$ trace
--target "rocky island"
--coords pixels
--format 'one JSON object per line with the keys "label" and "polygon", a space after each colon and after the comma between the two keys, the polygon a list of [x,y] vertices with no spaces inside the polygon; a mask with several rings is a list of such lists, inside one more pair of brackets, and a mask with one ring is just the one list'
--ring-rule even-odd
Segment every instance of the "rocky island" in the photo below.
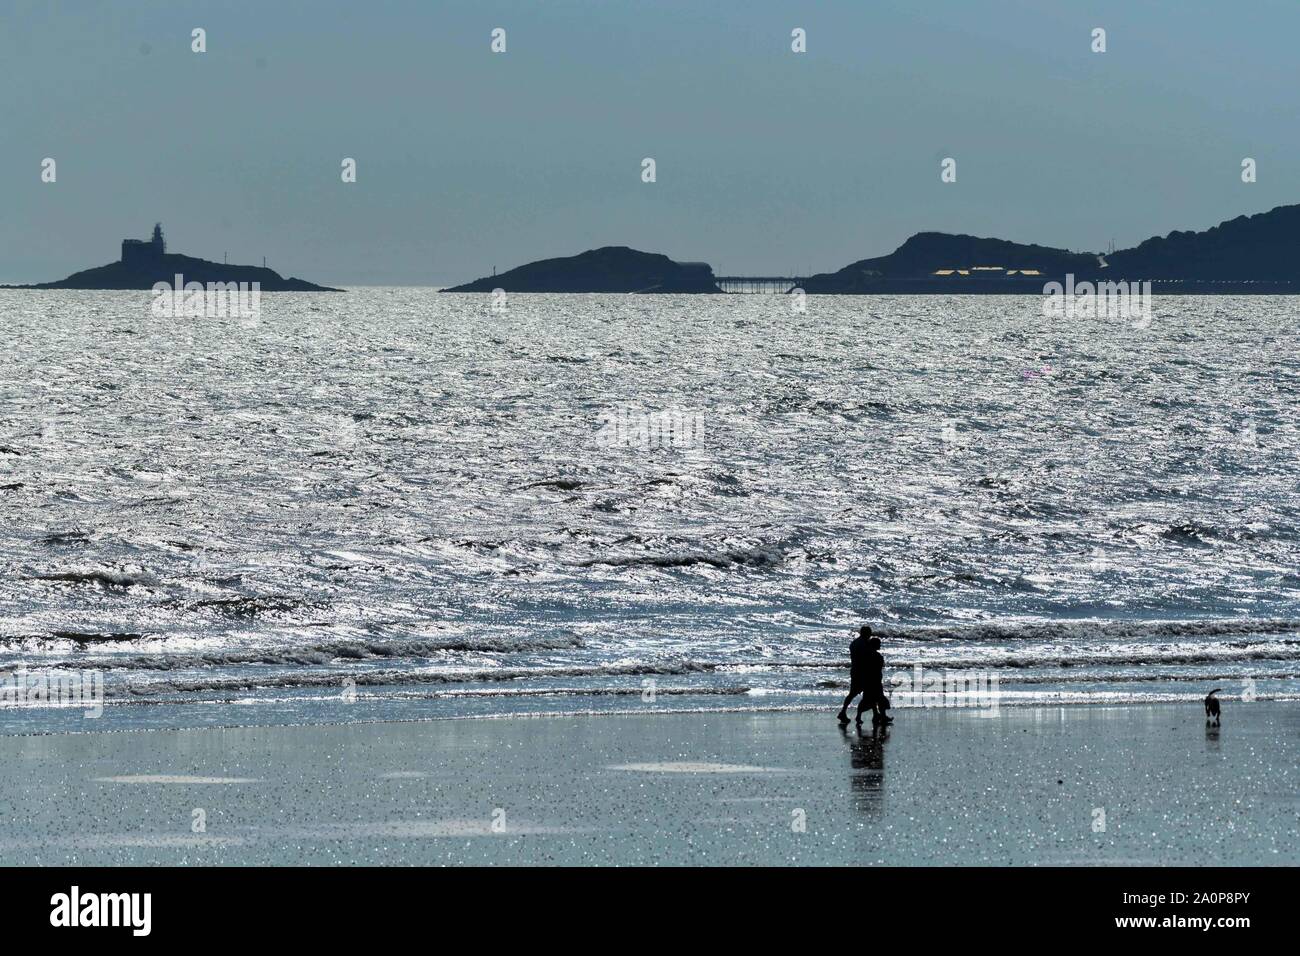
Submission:
{"label": "rocky island", "polygon": [[574,256],[536,261],[502,273],[442,290],[446,292],[490,292],[499,288],[507,292],[576,293],[719,293],[712,269],[706,262],[677,262],[664,255],[644,252],[621,246],[610,246],[587,251]]}
{"label": "rocky island", "polygon": [[173,284],[180,275],[186,283],[259,283],[261,292],[337,292],[342,290],[322,286],[292,277],[286,279],[270,268],[219,263],[184,255],[167,253],[161,225],[156,224],[151,240],[123,239],[120,261],[81,271],[59,281],[7,288],[40,289],[124,290],[150,290],[158,283]]}

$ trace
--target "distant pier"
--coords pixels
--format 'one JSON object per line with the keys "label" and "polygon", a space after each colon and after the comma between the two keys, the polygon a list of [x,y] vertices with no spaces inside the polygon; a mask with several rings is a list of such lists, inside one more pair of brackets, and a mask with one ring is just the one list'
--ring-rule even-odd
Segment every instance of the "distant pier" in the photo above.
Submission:
{"label": "distant pier", "polygon": [[725,293],[756,294],[784,294],[799,286],[803,280],[795,277],[763,276],[716,276],[715,281],[719,289]]}

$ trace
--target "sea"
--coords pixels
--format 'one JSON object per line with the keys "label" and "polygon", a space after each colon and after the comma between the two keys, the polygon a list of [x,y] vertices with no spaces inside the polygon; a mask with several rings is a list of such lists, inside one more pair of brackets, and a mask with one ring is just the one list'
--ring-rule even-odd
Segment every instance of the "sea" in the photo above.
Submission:
{"label": "sea", "polygon": [[148,292],[0,290],[6,348],[0,381],[0,727],[7,733],[703,710],[834,710],[847,688],[848,643],[865,622],[880,636],[895,707],[1184,703],[1192,713],[1212,687],[1226,699],[1300,699],[1300,300],[1266,296],[1156,296],[1149,321],[1047,317],[1036,296],[466,295],[412,288],[359,288],[336,294],[263,293],[255,316],[157,317]]}

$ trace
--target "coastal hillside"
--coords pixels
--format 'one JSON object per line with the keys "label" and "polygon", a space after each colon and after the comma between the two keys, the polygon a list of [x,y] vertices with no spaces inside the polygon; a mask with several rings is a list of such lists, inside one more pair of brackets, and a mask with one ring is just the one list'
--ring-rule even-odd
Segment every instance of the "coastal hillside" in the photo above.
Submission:
{"label": "coastal hillside", "polygon": [[956,285],[997,280],[1005,286],[1020,283],[1042,285],[1043,277],[1066,274],[1089,275],[1099,270],[1097,255],[997,239],[932,232],[917,233],[887,256],[859,260],[835,272],[811,276],[802,284],[806,292],[820,294],[867,293],[904,279]]}
{"label": "coastal hillside", "polygon": [[[1008,292],[1040,290],[1044,282],[1063,279],[1069,273],[1081,280],[1138,281],[1152,280],[1168,292],[1266,291],[1287,292],[1300,285],[1300,205],[1289,205],[1251,216],[1242,216],[1202,231],[1176,231],[1103,256],[996,239],[931,232],[916,234],[889,255],[859,260],[835,272],[811,276],[802,284],[806,292],[824,294],[886,292]],[[1224,287],[1223,283],[1250,283],[1246,286]]]}
{"label": "coastal hillside", "polygon": [[622,246],[610,246],[587,251],[574,256],[536,261],[494,276],[485,277],[444,290],[448,292],[489,292],[499,288],[508,292],[569,293],[718,293],[712,269],[707,263],[679,263],[664,255],[645,252]]}
{"label": "coastal hillside", "polygon": [[1153,237],[1133,248],[1119,251],[1107,257],[1110,272],[1133,278],[1262,281],[1300,281],[1300,205],[1286,205],[1252,216],[1240,216],[1200,232],[1174,231],[1163,237]]}

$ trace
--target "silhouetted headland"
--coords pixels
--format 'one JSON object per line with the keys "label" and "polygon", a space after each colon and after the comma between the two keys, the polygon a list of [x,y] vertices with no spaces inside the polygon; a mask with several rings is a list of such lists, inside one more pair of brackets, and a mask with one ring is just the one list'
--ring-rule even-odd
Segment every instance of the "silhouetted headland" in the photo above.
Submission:
{"label": "silhouetted headland", "polygon": [[29,289],[150,290],[159,282],[173,284],[179,274],[186,283],[259,283],[261,291],[333,292],[344,291],[318,285],[294,277],[284,278],[270,268],[219,263],[184,255],[167,253],[159,224],[150,240],[123,239],[121,260],[106,265],[81,271],[59,281],[29,285],[8,287]]}
{"label": "silhouetted headland", "polygon": [[490,292],[499,288],[508,292],[583,293],[718,293],[711,266],[698,262],[677,262],[664,255],[644,252],[620,245],[591,250],[574,256],[537,261],[505,272],[444,290],[450,292]]}
{"label": "silhouetted headland", "polygon": [[[1043,294],[1045,283],[1062,282],[1071,274],[1080,282],[1151,282],[1155,294],[1300,294],[1300,205],[1289,205],[1251,216],[1242,216],[1201,232],[1179,231],[1144,241],[1136,247],[1105,254],[1075,251],[997,239],[933,232],[917,233],[888,255],[859,260],[834,272],[813,275],[790,283],[810,294]],[[605,247],[569,257],[543,260],[446,290],[456,292],[489,292],[498,288],[511,292],[719,292],[718,279],[707,263],[686,263],[624,247]],[[772,290],[777,279],[730,277],[728,283]]]}
{"label": "silhouetted headland", "polygon": [[986,238],[930,232],[914,235],[890,255],[857,261],[835,272],[811,276],[801,286],[810,294],[840,294],[938,292],[1041,293],[1045,282],[1062,280],[1069,273],[1080,281],[1151,282],[1154,293],[1300,293],[1300,205],[1290,205],[1252,216],[1242,216],[1201,232],[1175,231],[1164,237],[1152,237],[1136,247],[1102,255]]}

